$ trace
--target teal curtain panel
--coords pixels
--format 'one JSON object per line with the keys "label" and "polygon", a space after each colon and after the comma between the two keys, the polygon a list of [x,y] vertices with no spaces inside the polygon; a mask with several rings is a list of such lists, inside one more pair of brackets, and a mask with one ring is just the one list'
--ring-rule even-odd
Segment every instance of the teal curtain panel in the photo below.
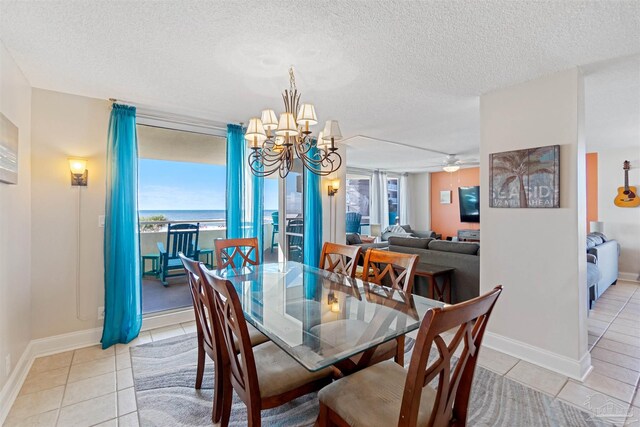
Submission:
{"label": "teal curtain panel", "polygon": [[101,341],[103,349],[117,343],[127,343],[138,336],[142,323],[141,280],[139,261],[139,237],[137,199],[137,169],[138,161],[135,107],[113,104],[109,126],[107,151],[104,244],[105,311],[103,334]]}
{"label": "teal curtain panel", "polygon": [[[315,174],[308,169],[304,168],[304,242],[303,262],[307,265],[318,267],[322,246],[322,205],[321,182],[321,177]],[[314,146],[309,153],[310,156],[319,156],[317,149],[314,141]]]}
{"label": "teal curtain panel", "polygon": [[244,237],[243,227],[244,213],[244,208],[245,160],[245,142],[243,134],[243,130],[240,125],[230,124],[227,127],[227,146],[226,157],[227,161],[226,190],[226,215],[227,239]]}

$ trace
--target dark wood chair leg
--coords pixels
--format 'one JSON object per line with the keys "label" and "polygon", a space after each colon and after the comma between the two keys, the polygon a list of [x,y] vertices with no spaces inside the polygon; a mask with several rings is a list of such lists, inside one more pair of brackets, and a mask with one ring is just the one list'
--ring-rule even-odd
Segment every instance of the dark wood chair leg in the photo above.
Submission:
{"label": "dark wood chair leg", "polygon": [[254,404],[249,403],[249,405],[247,405],[248,423],[247,422],[248,427],[261,427],[261,412],[260,407]]}
{"label": "dark wood chair leg", "polygon": [[201,338],[199,338],[198,349],[198,363],[197,368],[195,388],[200,389],[202,385],[205,363],[206,354],[202,343]]}
{"label": "dark wood chair leg", "polygon": [[399,365],[403,367],[404,367],[404,358],[405,340],[405,336],[403,335],[396,338],[397,344],[396,354],[394,358],[395,362]]}
{"label": "dark wood chair leg", "polygon": [[[215,370],[214,377],[214,394],[213,399],[212,420],[214,424],[219,423],[223,417],[224,405],[225,405],[224,396],[224,382],[222,372],[217,369],[213,369]],[[216,364],[214,362],[214,367],[217,368]],[[233,391],[230,393],[233,394]]]}
{"label": "dark wood chair leg", "polygon": [[320,402],[319,407],[319,412],[318,417],[315,423],[315,427],[325,427],[329,426],[328,413],[328,408],[324,404]]}
{"label": "dark wood chair leg", "polygon": [[[220,425],[224,427],[228,426],[230,418],[232,403],[233,395],[234,391],[230,380],[227,375],[221,375],[222,387],[222,405],[220,421]],[[226,366],[227,370],[231,367]]]}

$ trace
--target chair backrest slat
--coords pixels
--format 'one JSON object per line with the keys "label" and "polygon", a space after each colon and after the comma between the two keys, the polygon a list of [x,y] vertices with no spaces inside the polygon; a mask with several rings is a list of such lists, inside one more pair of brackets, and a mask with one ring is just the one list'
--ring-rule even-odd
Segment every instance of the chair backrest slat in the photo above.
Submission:
{"label": "chair backrest slat", "polygon": [[[241,268],[250,265],[256,265],[260,264],[260,257],[257,238],[252,237],[250,238],[224,239],[218,239],[214,240],[216,260],[218,269],[223,269],[228,267],[235,268]],[[241,261],[241,265],[236,265],[237,261]]]}
{"label": "chair backrest slat", "polygon": [[167,247],[169,259],[177,259],[180,252],[184,254],[188,257],[193,257],[198,245],[199,229],[199,223],[195,224],[168,224],[167,235]]}
{"label": "chair backrest slat", "polygon": [[372,249],[368,249],[365,255],[363,269],[363,281],[384,285],[410,293],[412,292],[418,259],[417,255],[408,254]]}
{"label": "chair backrest slat", "polygon": [[354,245],[342,245],[329,242],[325,242],[323,246],[320,261],[320,268],[323,269],[341,274],[354,278],[355,277],[358,261],[360,257],[361,247]]}
{"label": "chair backrest slat", "polygon": [[[416,426],[422,389],[434,379],[438,381],[435,402],[428,425],[448,425],[455,424],[465,425],[471,386],[481,344],[491,312],[502,290],[502,286],[498,286],[490,292],[474,299],[458,304],[429,310],[422,322],[417,337],[406,380],[398,426]],[[447,345],[441,334],[457,327],[453,337]],[[457,364],[453,368],[453,356],[460,344],[463,346]],[[438,358],[429,364],[429,355],[434,346]]]}

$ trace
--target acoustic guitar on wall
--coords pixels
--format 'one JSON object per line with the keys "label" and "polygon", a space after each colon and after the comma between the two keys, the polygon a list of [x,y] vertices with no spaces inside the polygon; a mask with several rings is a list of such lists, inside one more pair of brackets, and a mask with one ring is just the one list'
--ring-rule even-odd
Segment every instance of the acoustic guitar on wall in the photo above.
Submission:
{"label": "acoustic guitar on wall", "polygon": [[624,187],[618,187],[618,193],[614,200],[614,204],[619,207],[635,207],[640,206],[640,198],[637,193],[637,188],[634,186],[629,186],[628,173],[630,166],[630,161],[625,161],[623,165],[624,172],[625,176],[625,182]]}

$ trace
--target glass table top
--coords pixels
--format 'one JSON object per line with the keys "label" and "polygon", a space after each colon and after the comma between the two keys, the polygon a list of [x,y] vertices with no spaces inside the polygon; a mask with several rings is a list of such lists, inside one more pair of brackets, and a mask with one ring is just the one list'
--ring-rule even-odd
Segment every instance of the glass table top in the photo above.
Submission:
{"label": "glass table top", "polygon": [[441,302],[402,292],[294,262],[257,265],[233,270],[219,270],[216,274],[232,282],[240,298],[246,320],[310,371],[316,371],[418,328],[428,308],[444,306]]}

